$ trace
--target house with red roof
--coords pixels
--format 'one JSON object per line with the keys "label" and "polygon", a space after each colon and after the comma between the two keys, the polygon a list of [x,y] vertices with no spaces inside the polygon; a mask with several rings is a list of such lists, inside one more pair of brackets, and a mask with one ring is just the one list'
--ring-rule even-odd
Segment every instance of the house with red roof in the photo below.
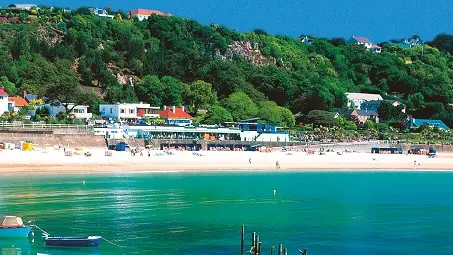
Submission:
{"label": "house with red roof", "polygon": [[4,89],[2,88],[0,88],[0,115],[8,111],[8,95]]}
{"label": "house with red roof", "polygon": [[188,126],[192,125],[192,121],[193,117],[189,114],[186,112],[184,107],[179,108],[174,106],[170,107],[164,106],[163,110],[159,112],[160,118],[164,119],[165,123],[169,125],[182,126]]}
{"label": "house with red roof", "polygon": [[347,42],[349,44],[353,44],[364,45],[367,50],[377,53],[380,53],[381,51],[381,47],[372,43],[368,38],[364,37],[358,37],[353,35]]}
{"label": "house with red roof", "polygon": [[29,105],[26,100],[22,97],[9,97],[8,100],[8,110],[11,111],[17,112],[24,107],[28,106]]}
{"label": "house with red roof", "polygon": [[148,17],[149,17],[154,14],[154,15],[165,16],[172,16],[172,14],[168,13],[164,13],[160,11],[156,10],[140,9],[133,9],[135,10],[131,10],[128,14],[129,18],[132,18],[137,17],[140,21],[148,19]]}

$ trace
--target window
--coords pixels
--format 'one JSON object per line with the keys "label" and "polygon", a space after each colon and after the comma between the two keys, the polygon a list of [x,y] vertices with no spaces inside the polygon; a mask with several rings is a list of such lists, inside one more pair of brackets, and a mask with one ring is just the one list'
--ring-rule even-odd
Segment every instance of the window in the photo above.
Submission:
{"label": "window", "polygon": [[126,110],[122,109],[121,108],[120,113],[124,114],[126,112],[124,111]]}
{"label": "window", "polygon": [[134,114],[134,109],[130,109],[129,113],[132,114]]}
{"label": "window", "polygon": [[102,113],[105,113],[105,108],[102,108]]}
{"label": "window", "polygon": [[114,113],[113,112],[113,108],[110,108],[110,114]]}

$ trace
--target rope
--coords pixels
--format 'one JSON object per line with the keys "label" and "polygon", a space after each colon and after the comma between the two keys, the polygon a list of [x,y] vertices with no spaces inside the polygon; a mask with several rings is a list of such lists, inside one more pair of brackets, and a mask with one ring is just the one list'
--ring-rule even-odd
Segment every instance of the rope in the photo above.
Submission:
{"label": "rope", "polygon": [[101,237],[105,242],[106,240],[106,242],[118,247],[123,248],[125,247],[123,246],[122,246],[111,241],[110,241],[103,237]]}
{"label": "rope", "polygon": [[43,229],[36,225],[31,225],[31,227],[38,228],[36,229],[40,230],[44,235],[49,236],[51,235],[47,232],[43,230]]}

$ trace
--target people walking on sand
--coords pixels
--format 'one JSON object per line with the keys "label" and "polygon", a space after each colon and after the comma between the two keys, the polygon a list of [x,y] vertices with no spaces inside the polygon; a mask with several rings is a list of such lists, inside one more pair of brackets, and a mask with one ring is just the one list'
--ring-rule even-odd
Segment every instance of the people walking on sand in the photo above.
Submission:
{"label": "people walking on sand", "polygon": [[143,156],[143,149],[140,149],[140,156]]}
{"label": "people walking on sand", "polygon": [[278,159],[276,162],[276,169],[280,169],[280,165]]}

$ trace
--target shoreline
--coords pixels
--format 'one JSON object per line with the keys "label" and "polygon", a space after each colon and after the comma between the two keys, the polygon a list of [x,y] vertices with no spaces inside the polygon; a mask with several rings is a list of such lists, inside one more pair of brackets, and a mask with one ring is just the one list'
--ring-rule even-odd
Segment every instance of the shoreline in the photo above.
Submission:
{"label": "shoreline", "polygon": [[[429,158],[425,155],[383,154],[359,153],[348,153],[341,155],[334,153],[326,153],[326,155],[308,155],[302,152],[245,152],[211,151],[200,151],[198,156],[188,151],[174,151],[169,155],[161,151],[153,151],[150,158],[145,150],[143,157],[138,154],[134,157],[128,152],[120,152],[112,151],[112,156],[105,156],[105,149],[97,148],[84,149],[83,153],[88,151],[93,155],[89,157],[82,155],[65,156],[63,150],[11,151],[0,151],[0,159],[2,163],[0,167],[0,174],[77,174],[122,174],[135,173],[139,174],[148,173],[198,173],[221,172],[351,172],[404,172],[439,171],[446,172],[453,171],[453,155],[447,154],[441,154],[435,158]],[[277,160],[280,165],[281,169],[276,169]]]}

